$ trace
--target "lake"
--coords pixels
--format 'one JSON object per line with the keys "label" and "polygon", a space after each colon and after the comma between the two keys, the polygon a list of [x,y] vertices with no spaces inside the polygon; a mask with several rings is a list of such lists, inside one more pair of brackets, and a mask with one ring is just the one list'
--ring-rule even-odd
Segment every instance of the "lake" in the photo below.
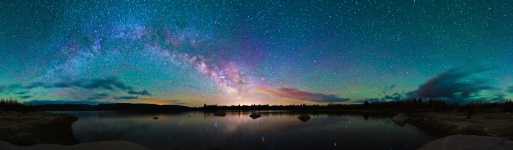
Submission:
{"label": "lake", "polygon": [[408,125],[402,126],[396,124],[388,118],[365,117],[358,115],[311,115],[310,119],[306,121],[298,119],[299,114],[281,113],[262,113],[262,117],[255,119],[250,118],[248,113],[228,113],[224,116],[216,116],[210,113],[193,112],[174,114],[147,114],[112,112],[62,112],[79,117],[78,121],[73,124],[74,137],[81,143],[108,140],[124,140],[140,144],[154,150],[267,150],[307,149],[330,150],[338,149],[351,150],[371,149],[390,150],[413,150],[435,138],[430,136],[413,126]]}

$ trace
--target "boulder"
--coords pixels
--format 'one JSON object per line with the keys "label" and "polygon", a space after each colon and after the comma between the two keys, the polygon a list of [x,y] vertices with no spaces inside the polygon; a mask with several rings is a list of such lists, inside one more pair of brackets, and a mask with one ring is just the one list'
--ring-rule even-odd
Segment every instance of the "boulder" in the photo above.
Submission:
{"label": "boulder", "polygon": [[409,117],[405,114],[401,114],[403,113],[395,115],[392,119],[393,122],[401,126],[405,125],[408,120]]}
{"label": "boulder", "polygon": [[76,117],[68,116],[64,115],[54,114],[43,112],[0,112],[0,140],[6,141],[18,145],[26,145],[43,144],[41,143],[50,144],[63,144],[68,145],[75,144],[76,142],[73,136],[72,129],[72,125],[77,119]]}
{"label": "boulder", "polygon": [[417,150],[513,150],[513,141],[504,138],[484,136],[466,135],[453,135],[451,136],[445,137],[431,142],[424,145]]}

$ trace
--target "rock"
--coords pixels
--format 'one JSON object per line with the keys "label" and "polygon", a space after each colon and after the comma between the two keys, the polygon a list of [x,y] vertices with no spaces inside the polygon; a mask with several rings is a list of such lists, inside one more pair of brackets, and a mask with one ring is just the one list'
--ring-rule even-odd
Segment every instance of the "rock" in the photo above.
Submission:
{"label": "rock", "polygon": [[[407,122],[433,135],[442,136],[453,135],[458,134],[469,135],[490,136],[494,136],[509,137],[509,133],[505,132],[511,128],[510,120],[500,119],[480,119],[485,117],[476,115],[473,120],[464,119],[462,115],[454,113],[453,114],[431,113],[424,114],[417,114],[409,116]],[[503,128],[507,130],[499,130]]]}
{"label": "rock", "polygon": [[16,146],[3,141],[0,141],[0,149],[3,150],[105,150],[148,150],[148,149],[142,146],[137,144],[124,141],[108,141],[100,142],[86,143],[75,145],[67,146],[61,145],[45,144],[30,146]]}
{"label": "rock", "polygon": [[477,125],[473,124],[470,124],[466,125],[462,125],[458,126],[457,132],[464,134],[481,135],[487,135],[487,134],[484,129],[484,127]]}
{"label": "rock", "polygon": [[19,132],[21,133],[16,133],[15,135],[10,137],[11,141],[15,141],[15,143],[22,145],[28,145],[32,144],[37,143],[37,139],[35,137],[32,133],[24,132]]}
{"label": "rock", "polygon": [[226,116],[226,113],[222,111],[216,111],[218,112],[214,112],[214,116],[222,117]]}
{"label": "rock", "polygon": [[302,121],[303,122],[308,122],[306,121],[310,120],[311,117],[307,114],[303,114],[299,116],[298,115],[298,119]]}
{"label": "rock", "polygon": [[484,136],[466,135],[453,135],[451,136],[445,137],[431,142],[424,145],[417,150],[513,150],[513,141],[504,138]]}
{"label": "rock", "polygon": [[261,118],[261,114],[256,112],[254,112],[250,114],[250,118],[255,119],[259,118],[260,116]]}
{"label": "rock", "polygon": [[392,121],[401,126],[405,125],[408,120],[408,116],[405,114],[401,114],[403,113],[395,115],[392,119]]}
{"label": "rock", "polygon": [[29,145],[45,143],[46,144],[75,144],[76,142],[73,136],[72,129],[72,123],[76,121],[77,118],[69,116],[54,114],[43,112],[1,112],[0,121],[0,140],[6,141],[14,144],[21,145]]}

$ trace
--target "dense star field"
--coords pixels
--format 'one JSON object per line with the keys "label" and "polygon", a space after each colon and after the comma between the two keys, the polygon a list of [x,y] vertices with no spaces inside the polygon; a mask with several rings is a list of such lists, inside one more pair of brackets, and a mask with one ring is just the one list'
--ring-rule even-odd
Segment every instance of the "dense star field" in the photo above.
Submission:
{"label": "dense star field", "polygon": [[90,0],[0,0],[0,98],[13,98],[27,102],[69,102],[92,103],[115,102],[169,104],[196,106],[206,104],[265,104],[360,103],[366,99],[399,100],[413,98],[434,98],[463,103],[478,101],[497,102],[513,97],[513,1],[509,0],[327,0],[255,0],[162,0],[158,1]]}

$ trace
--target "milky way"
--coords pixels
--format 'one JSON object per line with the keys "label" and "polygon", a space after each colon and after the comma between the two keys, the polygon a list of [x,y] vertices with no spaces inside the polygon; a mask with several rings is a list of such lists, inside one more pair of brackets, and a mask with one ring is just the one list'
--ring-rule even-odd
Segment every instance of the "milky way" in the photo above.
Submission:
{"label": "milky way", "polygon": [[83,78],[83,72],[89,70],[88,66],[96,60],[111,57],[110,55],[118,55],[122,52],[108,52],[111,51],[116,51],[117,47],[108,49],[101,46],[112,44],[100,41],[112,41],[119,45],[121,40],[125,44],[138,43],[144,47],[135,52],[140,55],[145,54],[150,54],[149,56],[157,59],[160,63],[167,62],[184,67],[192,67],[198,72],[214,82],[218,89],[227,94],[239,98],[244,92],[250,82],[244,73],[238,68],[237,64],[227,61],[223,65],[218,62],[212,61],[203,56],[179,52],[177,49],[184,46],[199,47],[200,43],[196,43],[198,39],[189,36],[185,33],[179,32],[173,32],[176,34],[169,34],[173,31],[165,30],[163,38],[153,38],[159,34],[156,30],[140,25],[128,25],[130,26],[114,27],[107,36],[93,39],[90,45],[78,45],[70,44],[64,48],[61,52],[67,59],[61,63],[57,64],[44,75],[40,80],[52,80],[52,78],[68,78],[72,79]]}

